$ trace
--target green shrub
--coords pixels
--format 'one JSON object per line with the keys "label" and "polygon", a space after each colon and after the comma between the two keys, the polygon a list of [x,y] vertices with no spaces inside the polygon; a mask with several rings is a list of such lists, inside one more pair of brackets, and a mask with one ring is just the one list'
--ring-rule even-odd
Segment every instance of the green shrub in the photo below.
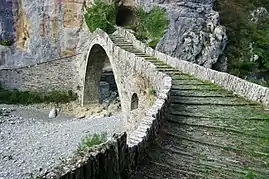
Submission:
{"label": "green shrub", "polygon": [[101,0],[94,0],[94,1],[91,7],[86,7],[85,20],[90,32],[94,32],[97,28],[99,28],[103,30],[109,34],[113,33],[116,30],[114,26],[115,26],[116,22],[116,9],[114,3],[107,3]]}
{"label": "green shrub", "polygon": [[11,104],[26,104],[24,105],[39,103],[65,103],[76,100],[78,96],[71,91],[66,92],[62,91],[53,91],[45,93],[39,92],[22,91],[14,90],[10,90],[0,89],[0,103]]}
{"label": "green shrub", "polygon": [[147,95],[147,99],[149,107],[150,106],[152,106],[155,100],[157,94],[156,90],[151,87],[149,89],[148,87]]}
{"label": "green shrub", "polygon": [[136,38],[145,42],[151,47],[155,48],[157,44],[160,40],[168,26],[169,22],[168,17],[165,11],[159,7],[158,6],[154,6],[151,11],[147,13],[140,7],[139,6],[136,10],[137,24],[132,28],[134,29]]}
{"label": "green shrub", "polygon": [[12,41],[8,40],[0,40],[0,45],[7,46],[11,46],[13,44]]}
{"label": "green shrub", "polygon": [[[224,54],[228,57],[228,72],[238,76],[242,78],[246,78],[250,74],[257,71],[269,71],[269,18],[265,17],[261,18],[258,22],[255,23],[250,21],[250,11],[251,11],[261,6],[269,9],[269,0],[229,0],[225,1],[221,0],[217,0],[215,4],[215,10],[220,11],[220,20],[221,24],[225,26],[227,30],[228,39],[228,43]],[[259,59],[255,61],[251,61],[250,44],[253,43],[253,52],[259,56]]]}
{"label": "green shrub", "polygon": [[[160,39],[164,34],[168,26],[169,21],[165,11],[158,7],[159,6],[154,6],[151,11],[147,13],[140,7],[136,8],[135,11],[136,20],[135,24],[129,27],[134,30],[136,38],[143,41],[148,43],[148,45],[154,48],[156,46]],[[107,3],[102,0],[95,0],[91,7],[86,7],[85,20],[90,32],[94,32],[98,28],[102,29],[109,34],[115,33],[116,17],[116,11],[117,7],[116,6],[117,2]]]}
{"label": "green shrub", "polygon": [[84,150],[93,146],[98,145],[106,141],[107,139],[107,133],[100,133],[102,134],[97,134],[89,135],[83,138],[81,142],[82,143],[79,143],[77,151],[78,154],[82,154]]}

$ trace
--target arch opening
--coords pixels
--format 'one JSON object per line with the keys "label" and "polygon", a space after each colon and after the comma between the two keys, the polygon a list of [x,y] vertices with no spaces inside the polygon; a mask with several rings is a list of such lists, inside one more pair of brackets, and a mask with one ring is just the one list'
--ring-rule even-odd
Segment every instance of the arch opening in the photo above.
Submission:
{"label": "arch opening", "polygon": [[132,96],[131,101],[131,110],[137,109],[138,108],[138,104],[139,100],[137,95],[135,92]]}
{"label": "arch opening", "polygon": [[109,104],[113,103],[114,104],[120,104],[120,103],[117,85],[115,81],[115,76],[114,78],[113,70],[111,66],[109,58],[106,53],[104,49],[99,45],[95,44],[91,49],[89,54],[88,61],[86,69],[84,87],[83,98],[83,102],[82,100],[83,105],[97,104],[101,104],[105,103]]}
{"label": "arch opening", "polygon": [[116,24],[119,26],[129,26],[133,24],[134,24],[134,23],[136,19],[136,17],[134,13],[130,8],[122,6],[120,6],[117,11],[116,18]]}

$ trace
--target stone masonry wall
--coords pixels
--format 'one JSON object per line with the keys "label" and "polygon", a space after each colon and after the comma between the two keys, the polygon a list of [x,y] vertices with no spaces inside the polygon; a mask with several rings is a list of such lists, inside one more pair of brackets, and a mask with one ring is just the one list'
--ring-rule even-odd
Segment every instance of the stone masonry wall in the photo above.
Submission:
{"label": "stone masonry wall", "polygon": [[122,28],[118,28],[118,32],[129,41],[133,43],[136,48],[141,50],[149,55],[154,56],[182,72],[192,75],[199,79],[209,81],[218,85],[224,88],[250,100],[258,102],[263,104],[267,108],[269,108],[269,88],[264,87],[247,81],[230,74],[224,72],[220,72],[207,68],[201,66],[190,62],[178,59],[157,51],[147,46],[141,42],[137,40],[133,34]]}
{"label": "stone masonry wall", "polygon": [[24,91],[27,90],[43,91],[58,90],[71,90],[75,89],[76,85],[76,68],[74,68],[75,63],[74,61],[76,60],[75,56],[68,57],[62,58],[46,62],[36,65],[17,68],[4,68],[0,69],[0,83],[3,88],[10,89],[16,89]]}

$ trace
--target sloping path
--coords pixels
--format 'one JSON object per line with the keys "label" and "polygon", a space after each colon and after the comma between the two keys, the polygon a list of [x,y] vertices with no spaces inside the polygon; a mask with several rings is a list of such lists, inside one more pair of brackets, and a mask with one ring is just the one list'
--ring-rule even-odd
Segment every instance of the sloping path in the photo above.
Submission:
{"label": "sloping path", "polygon": [[141,179],[146,178],[155,179],[170,178],[168,179],[189,178],[269,178],[269,112],[264,111],[261,105],[246,100],[236,96],[229,92],[213,84],[201,81],[190,76],[181,73],[154,57],[151,57],[134,48],[132,44],[125,41],[123,37],[112,35],[111,38],[117,45],[126,50],[142,57],[155,64],[159,70],[164,72],[171,76],[173,80],[173,84],[171,94],[171,102],[168,109],[167,119],[154,146],[150,150],[146,158],[133,174],[132,179]]}

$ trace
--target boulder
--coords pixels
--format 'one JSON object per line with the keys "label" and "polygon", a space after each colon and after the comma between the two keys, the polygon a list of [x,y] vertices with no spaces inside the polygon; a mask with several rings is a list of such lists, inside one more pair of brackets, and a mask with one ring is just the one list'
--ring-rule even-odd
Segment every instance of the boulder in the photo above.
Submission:
{"label": "boulder", "polygon": [[54,108],[50,110],[49,115],[50,120],[52,118],[56,118],[58,114],[57,115],[57,110],[58,109]]}

